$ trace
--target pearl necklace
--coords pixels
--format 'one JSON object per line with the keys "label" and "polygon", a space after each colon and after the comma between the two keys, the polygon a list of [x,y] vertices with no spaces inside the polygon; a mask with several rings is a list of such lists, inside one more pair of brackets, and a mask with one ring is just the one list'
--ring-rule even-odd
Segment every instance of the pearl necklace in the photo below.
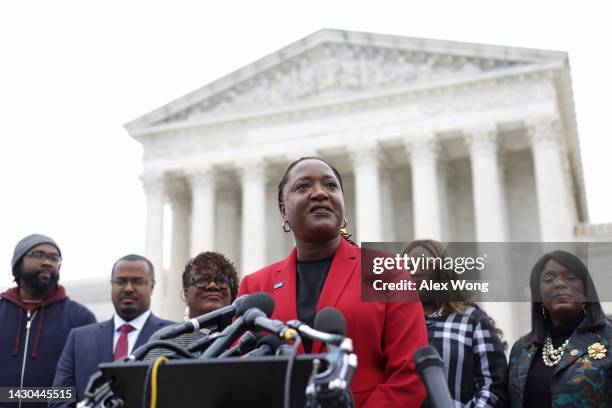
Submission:
{"label": "pearl necklace", "polygon": [[548,367],[553,367],[557,365],[560,361],[565,349],[569,342],[569,337],[559,348],[554,348],[550,337],[547,337],[544,343],[542,352],[542,356],[544,364]]}

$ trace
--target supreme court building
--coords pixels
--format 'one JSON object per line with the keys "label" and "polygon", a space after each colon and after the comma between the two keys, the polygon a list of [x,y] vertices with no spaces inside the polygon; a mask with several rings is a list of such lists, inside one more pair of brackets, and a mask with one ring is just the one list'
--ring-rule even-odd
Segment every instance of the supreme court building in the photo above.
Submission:
{"label": "supreme court building", "polygon": [[[453,42],[334,30],[321,30],[126,124],[127,132],[144,146],[142,181],[147,199],[146,254],[159,270],[152,309],[164,317],[180,319],[184,306],[179,298],[182,269],[190,257],[204,250],[215,250],[228,255],[243,276],[287,255],[293,246],[291,235],[283,233],[277,205],[277,186],[288,163],[302,156],[320,156],[335,165],[342,174],[349,230],[358,241],[409,241],[416,238],[432,238],[444,241],[544,241],[609,240],[612,236],[612,225],[591,226],[588,219],[568,57],[564,52]],[[515,321],[519,306],[499,304],[487,309],[512,340],[529,329],[524,320]],[[164,236],[171,236],[170,267],[162,271]],[[171,205],[172,232],[164,233],[164,207]]]}

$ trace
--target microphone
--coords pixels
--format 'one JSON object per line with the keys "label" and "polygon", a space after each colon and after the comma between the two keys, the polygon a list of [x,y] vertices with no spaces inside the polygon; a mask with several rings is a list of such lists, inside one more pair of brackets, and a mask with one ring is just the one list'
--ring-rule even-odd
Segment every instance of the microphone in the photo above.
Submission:
{"label": "microphone", "polygon": [[274,309],[274,300],[270,295],[264,292],[259,292],[251,294],[236,313],[237,317],[234,322],[225,328],[218,337],[202,354],[199,358],[207,358],[218,357],[222,352],[228,348],[246,327],[252,327],[246,321],[246,315],[253,311],[257,311],[258,314],[266,318],[271,315]]}
{"label": "microphone", "polygon": [[314,329],[298,320],[294,320],[287,322],[289,326],[299,331],[300,334],[317,341],[336,346],[340,346],[345,338],[346,328],[346,322],[342,314],[338,309],[331,307],[327,307],[320,310],[315,318],[314,325]]}
{"label": "microphone", "polygon": [[256,348],[243,356],[243,358],[254,357],[258,357],[267,355],[271,355],[282,346],[286,344],[286,343],[275,335],[268,335],[258,340]]}
{"label": "microphone", "polygon": [[[244,295],[236,299],[232,304],[215,310],[182,323],[166,327],[160,331],[159,338],[161,340],[173,338],[185,333],[190,333],[198,330],[202,327],[208,326],[212,323],[229,318],[235,315],[241,315],[247,310],[252,307],[258,307],[263,310],[264,306],[266,309],[270,306],[267,301],[262,301],[262,291],[248,295]],[[272,299],[272,311],[275,306]]]}
{"label": "microphone", "polygon": [[189,352],[195,353],[196,352],[200,352],[204,350],[217,339],[221,336],[221,332],[216,332],[208,335],[189,344],[187,350]]}
{"label": "microphone", "polygon": [[346,322],[342,312],[333,307],[326,307],[321,309],[315,317],[314,324],[315,329],[324,332],[344,336],[346,335]]}
{"label": "microphone", "polygon": [[314,370],[309,379],[306,389],[307,406],[327,406],[327,402],[335,406],[348,406],[353,407],[354,403],[349,388],[354,374],[358,365],[357,357],[353,352],[352,340],[346,336],[346,322],[341,312],[333,307],[327,307],[319,311],[315,318],[313,329],[302,323],[299,327],[300,332],[313,339],[326,343],[327,351],[324,358],[329,365],[321,373]]}
{"label": "microphone", "polygon": [[258,341],[263,337],[250,331],[248,331],[241,336],[236,345],[220,355],[219,358],[238,356],[244,354],[249,351],[253,350],[257,345]]}
{"label": "microphone", "polygon": [[292,346],[286,343],[283,343],[276,349],[275,356],[293,356],[297,351],[294,346]]}
{"label": "microphone", "polygon": [[434,347],[430,346],[426,346],[416,351],[414,355],[414,359],[416,370],[426,386],[430,403],[433,408],[452,408],[453,404],[443,370],[443,362],[440,356]]}
{"label": "microphone", "polygon": [[278,320],[274,320],[270,319],[260,310],[254,308],[247,311],[244,315],[244,321],[247,327],[257,328],[265,330],[276,335],[285,341],[290,342],[296,339],[298,335],[297,331]]}

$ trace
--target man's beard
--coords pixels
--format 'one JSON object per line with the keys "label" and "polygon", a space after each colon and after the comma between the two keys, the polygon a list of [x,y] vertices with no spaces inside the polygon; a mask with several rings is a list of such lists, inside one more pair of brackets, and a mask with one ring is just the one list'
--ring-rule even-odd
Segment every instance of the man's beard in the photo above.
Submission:
{"label": "man's beard", "polygon": [[37,291],[42,292],[46,292],[51,289],[56,288],[58,283],[59,278],[59,274],[54,271],[47,271],[50,275],[50,279],[44,279],[40,278],[38,270],[32,270],[28,271],[22,270],[21,278],[23,282],[27,283],[31,287]]}
{"label": "man's beard", "polygon": [[130,321],[136,317],[140,315],[139,310],[134,307],[125,307],[120,310],[120,316],[126,321]]}

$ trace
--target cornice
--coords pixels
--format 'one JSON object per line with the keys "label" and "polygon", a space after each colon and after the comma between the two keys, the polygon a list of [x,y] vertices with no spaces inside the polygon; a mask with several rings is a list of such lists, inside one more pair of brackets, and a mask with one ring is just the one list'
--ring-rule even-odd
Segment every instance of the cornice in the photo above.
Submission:
{"label": "cornice", "polygon": [[315,117],[354,111],[363,108],[373,108],[379,106],[433,96],[442,96],[482,89],[492,89],[509,84],[520,83],[542,79],[557,79],[565,68],[564,64],[556,62],[543,65],[535,66],[517,67],[500,72],[479,73],[470,78],[452,79],[443,80],[432,83],[410,85],[391,90],[367,92],[362,95],[337,98],[319,102],[310,102],[286,107],[282,107],[235,114],[227,113],[212,117],[154,126],[143,130],[129,132],[131,136],[145,144],[146,137],[163,134],[175,134],[187,131],[214,131],[257,125],[268,124],[311,117]]}
{"label": "cornice", "polygon": [[219,79],[126,124],[125,128],[131,133],[141,128],[164,119],[203,100],[266,71],[295,57],[305,53],[322,44],[331,44],[354,47],[369,47],[383,49],[391,49],[405,52],[424,53],[446,57],[473,59],[485,59],[518,63],[542,64],[551,61],[566,63],[568,58],[566,53],[562,52],[460,42],[419,38],[338,30],[325,29],[314,33]]}

